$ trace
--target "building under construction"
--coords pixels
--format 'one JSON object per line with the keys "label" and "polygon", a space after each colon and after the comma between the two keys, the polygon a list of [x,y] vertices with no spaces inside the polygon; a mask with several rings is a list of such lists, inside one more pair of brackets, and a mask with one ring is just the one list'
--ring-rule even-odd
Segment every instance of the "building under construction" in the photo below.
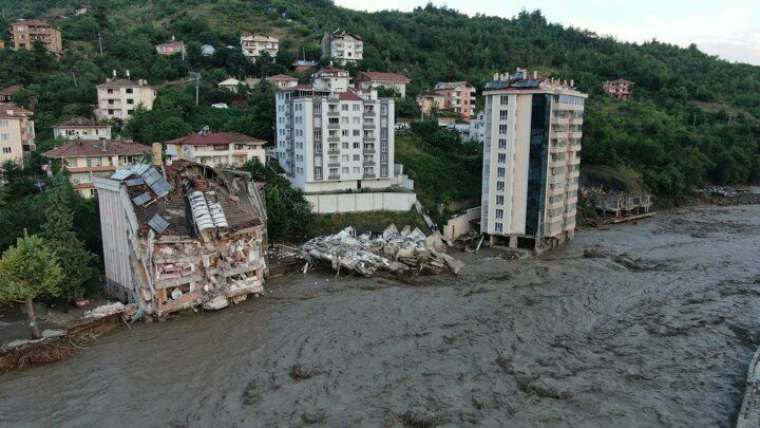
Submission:
{"label": "building under construction", "polygon": [[185,161],[176,161],[170,166],[140,164],[116,171],[110,178],[95,178],[100,214],[108,293],[122,300],[135,303],[146,313],[158,316],[201,305],[207,309],[220,309],[251,294],[262,293],[267,266],[266,249],[266,207],[248,173],[237,171],[221,170]]}

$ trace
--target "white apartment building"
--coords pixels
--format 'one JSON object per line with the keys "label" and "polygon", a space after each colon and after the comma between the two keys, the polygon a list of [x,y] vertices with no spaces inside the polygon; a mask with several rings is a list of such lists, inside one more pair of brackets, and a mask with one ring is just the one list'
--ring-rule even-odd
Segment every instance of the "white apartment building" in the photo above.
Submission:
{"label": "white apartment building", "polygon": [[241,48],[244,56],[253,62],[265,52],[269,54],[273,58],[277,55],[279,48],[279,39],[267,35],[257,34],[245,34],[240,37]]}
{"label": "white apartment building", "polygon": [[110,125],[98,123],[97,121],[91,119],[79,117],[75,117],[66,121],[53,126],[53,135],[55,139],[66,140],[111,140],[112,134]]}
{"label": "white apartment building", "polygon": [[134,81],[127,79],[118,79],[114,78],[108,80],[104,83],[97,86],[98,107],[95,111],[95,115],[98,120],[106,120],[119,119],[123,121],[128,121],[139,106],[147,110],[151,110],[156,97],[157,92],[155,88],[149,86],[146,80],[141,79]]}
{"label": "white apartment building", "polygon": [[0,164],[7,161],[13,161],[20,165],[35,149],[35,136],[34,121],[32,120],[33,112],[20,107],[13,103],[0,103]]}
{"label": "white apartment building", "polygon": [[323,58],[330,58],[334,60],[339,64],[344,64],[347,62],[356,62],[363,59],[364,43],[362,39],[358,36],[344,31],[337,30],[332,33],[325,33],[322,39],[321,45]]}
{"label": "white apartment building", "polygon": [[347,92],[351,87],[351,80],[349,72],[345,70],[331,66],[320,69],[320,70],[312,74],[312,85],[317,91],[340,92]]}
{"label": "white apartment building", "polygon": [[505,240],[513,247],[529,245],[538,252],[574,238],[584,105],[588,95],[575,90],[572,83],[541,78],[537,75],[529,76],[525,70],[518,69],[515,75],[497,75],[485,87],[485,132],[481,218],[481,232],[490,236],[492,241]]}
{"label": "white apartment building", "polygon": [[204,130],[200,132],[165,142],[166,152],[169,162],[182,159],[213,167],[229,166],[240,167],[250,160],[257,159],[264,165],[266,164],[265,141],[239,133],[229,132],[215,133]]}
{"label": "white apartment building", "polygon": [[394,100],[389,98],[378,98],[376,92],[360,93],[352,89],[342,92],[337,92],[306,85],[298,86],[280,91],[276,94],[277,122],[277,139],[276,154],[279,162],[294,186],[307,193],[330,192],[363,189],[386,189],[396,184],[394,166]]}

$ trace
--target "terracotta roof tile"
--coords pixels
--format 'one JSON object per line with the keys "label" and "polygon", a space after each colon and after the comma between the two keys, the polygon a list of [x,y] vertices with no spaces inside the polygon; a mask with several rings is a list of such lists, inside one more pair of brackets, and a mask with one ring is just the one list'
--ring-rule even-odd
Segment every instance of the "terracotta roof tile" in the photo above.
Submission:
{"label": "terracotta roof tile", "polygon": [[167,141],[166,144],[181,145],[195,145],[199,146],[206,145],[215,145],[239,143],[267,144],[264,140],[259,139],[239,133],[228,133],[211,133],[204,135],[197,133],[191,134],[187,136]]}
{"label": "terracotta roof tile", "polygon": [[381,72],[360,72],[358,76],[357,75],[358,80],[364,80],[387,81],[401,83],[405,84],[411,82],[409,78],[403,75],[395,73]]}
{"label": "terracotta roof tile", "polygon": [[151,147],[129,141],[115,141],[111,140],[95,141],[88,141],[81,140],[69,142],[44,153],[44,156],[51,158],[82,157],[104,155],[142,155],[151,153]]}

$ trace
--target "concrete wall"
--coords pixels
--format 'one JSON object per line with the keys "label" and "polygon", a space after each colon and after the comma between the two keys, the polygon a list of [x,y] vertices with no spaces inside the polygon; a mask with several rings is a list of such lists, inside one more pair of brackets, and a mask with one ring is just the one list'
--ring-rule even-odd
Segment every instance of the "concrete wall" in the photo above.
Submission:
{"label": "concrete wall", "polygon": [[448,240],[454,240],[468,233],[472,230],[477,230],[470,223],[471,220],[480,219],[481,215],[481,208],[479,205],[478,207],[474,207],[467,210],[462,214],[448,220],[442,231],[443,237]]}
{"label": "concrete wall", "polygon": [[326,214],[356,212],[383,211],[394,211],[403,212],[412,209],[416,200],[416,194],[412,193],[388,192],[367,192],[365,193],[345,193],[323,194],[308,194],[304,195],[306,200],[311,204],[313,212],[319,214]]}

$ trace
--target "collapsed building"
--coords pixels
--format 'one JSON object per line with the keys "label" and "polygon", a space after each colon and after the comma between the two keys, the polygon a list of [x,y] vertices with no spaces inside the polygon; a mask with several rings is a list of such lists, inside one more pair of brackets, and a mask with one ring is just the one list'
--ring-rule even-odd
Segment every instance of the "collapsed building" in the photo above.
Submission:
{"label": "collapsed building", "polygon": [[240,171],[222,170],[186,161],[175,161],[171,166],[139,164],[118,170],[108,178],[95,177],[94,181],[98,195],[108,293],[122,301],[134,303],[145,313],[160,316],[201,305],[206,309],[220,309],[249,295],[262,293],[267,266],[266,242],[267,238],[265,205],[249,174]]}

